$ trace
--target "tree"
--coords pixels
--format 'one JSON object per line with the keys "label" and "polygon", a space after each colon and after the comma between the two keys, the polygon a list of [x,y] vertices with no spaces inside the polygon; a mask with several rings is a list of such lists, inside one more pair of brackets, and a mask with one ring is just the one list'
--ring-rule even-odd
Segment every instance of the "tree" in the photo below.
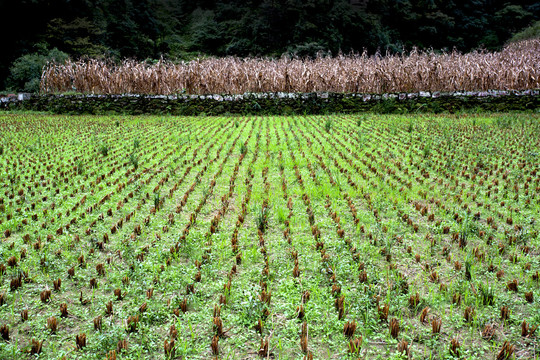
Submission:
{"label": "tree", "polygon": [[14,91],[20,91],[36,93],[39,92],[40,81],[43,68],[50,62],[65,62],[68,58],[67,54],[55,48],[49,51],[42,47],[36,52],[22,56],[14,61],[10,68],[10,74],[7,81],[8,88]]}
{"label": "tree", "polygon": [[516,42],[531,39],[539,39],[540,37],[540,21],[537,21],[532,25],[513,35],[509,42]]}
{"label": "tree", "polygon": [[54,18],[47,24],[46,39],[49,45],[59,49],[76,57],[88,56],[91,57],[99,57],[104,55],[107,51],[107,47],[99,43],[100,39],[105,31],[87,17],[82,18],[76,18],[68,22],[64,19],[60,18]]}

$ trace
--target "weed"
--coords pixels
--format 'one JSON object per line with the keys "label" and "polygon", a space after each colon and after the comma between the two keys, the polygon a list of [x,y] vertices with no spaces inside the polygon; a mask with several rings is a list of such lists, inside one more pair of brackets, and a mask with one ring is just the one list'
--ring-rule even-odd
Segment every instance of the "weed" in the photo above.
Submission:
{"label": "weed", "polygon": [[[417,357],[424,347],[428,357],[512,358],[516,354],[528,354],[540,320],[536,291],[540,277],[536,261],[538,193],[535,147],[540,131],[527,118],[523,129],[521,114],[512,114],[516,124],[503,131],[490,116],[477,116],[477,127],[470,116],[374,116],[368,123],[364,117],[344,114],[339,116],[240,118],[122,117],[118,128],[109,117],[55,117],[27,114],[19,131],[5,132],[1,141],[13,159],[4,159],[0,197],[0,277],[4,283],[0,296],[0,358],[18,358],[25,351],[41,355],[135,359],[151,353],[164,358],[209,358],[212,352],[223,358],[241,358],[247,355],[284,358],[343,357]],[[25,142],[39,132],[45,140],[31,153]],[[99,154],[99,144],[114,144],[106,156]],[[14,122],[12,114],[0,118],[0,124]],[[35,329],[43,329],[39,339],[30,337]],[[177,146],[192,133],[189,145]],[[327,118],[333,123],[328,134],[325,128]],[[144,157],[144,169],[135,170]],[[504,334],[509,342],[502,352]]]}
{"label": "weed", "polygon": [[240,154],[245,155],[247,153],[248,149],[245,143],[241,143],[240,146]]}
{"label": "weed", "polygon": [[268,226],[268,216],[269,208],[264,206],[258,211],[256,219],[257,228],[263,233],[265,233]]}
{"label": "weed", "polygon": [[84,167],[82,160],[77,160],[76,165],[77,174],[80,175],[84,174],[83,173]]}
{"label": "weed", "polygon": [[331,119],[328,119],[325,121],[324,128],[326,132],[330,132],[330,131],[332,127],[333,123]]}
{"label": "weed", "polygon": [[428,158],[431,154],[432,149],[432,145],[431,141],[427,141],[424,146],[422,150],[422,153],[424,158]]}
{"label": "weed", "polygon": [[110,148],[108,144],[102,143],[99,147],[99,151],[105,158],[108,155]]}
{"label": "weed", "polygon": [[131,165],[132,165],[134,169],[138,169],[139,159],[139,158],[135,153],[131,153],[129,157],[129,161]]}
{"label": "weed", "polygon": [[160,207],[160,202],[161,204],[160,199],[161,201],[159,192],[155,192],[157,193],[154,193],[153,204],[154,202],[154,207],[157,209],[161,208]]}
{"label": "weed", "polygon": [[489,306],[494,305],[495,300],[494,295],[493,289],[489,285],[485,286],[481,284],[480,284],[479,288],[480,296],[482,300],[483,305],[487,305]]}
{"label": "weed", "polygon": [[496,123],[499,128],[503,129],[507,129],[511,127],[513,123],[514,119],[512,117],[508,116],[499,116],[497,117],[496,118]]}
{"label": "weed", "polygon": [[287,217],[287,214],[285,209],[284,208],[278,207],[276,211],[276,213],[278,220],[279,223],[282,224],[286,221]]}

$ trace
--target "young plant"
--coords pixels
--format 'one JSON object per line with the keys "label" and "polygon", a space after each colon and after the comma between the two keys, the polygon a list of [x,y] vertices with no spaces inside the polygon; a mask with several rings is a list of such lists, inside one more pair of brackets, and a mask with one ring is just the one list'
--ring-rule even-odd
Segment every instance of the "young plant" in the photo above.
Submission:
{"label": "young plant", "polygon": [[325,121],[324,128],[326,132],[330,132],[330,131],[332,128],[333,123],[331,119],[328,119]]}
{"label": "young plant", "polygon": [[135,153],[131,153],[129,156],[129,161],[131,165],[132,165],[135,170],[138,169],[139,159],[139,158]]}
{"label": "young plant", "polygon": [[104,143],[102,143],[99,147],[99,151],[102,155],[102,156],[106,157],[108,155],[110,148],[108,144]]}

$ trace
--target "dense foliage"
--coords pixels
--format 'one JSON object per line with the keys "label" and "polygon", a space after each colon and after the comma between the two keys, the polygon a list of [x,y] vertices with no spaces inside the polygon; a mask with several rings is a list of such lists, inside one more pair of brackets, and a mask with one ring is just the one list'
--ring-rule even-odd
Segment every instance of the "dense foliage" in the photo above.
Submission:
{"label": "dense foliage", "polygon": [[293,94],[261,94],[241,95],[235,99],[231,96],[173,96],[166,98],[159,96],[132,96],[110,95],[93,96],[79,95],[40,95],[24,101],[0,103],[0,109],[13,111],[22,110],[45,112],[56,114],[95,114],[124,115],[159,114],[199,116],[209,115],[213,116],[242,115],[263,115],[324,114],[344,113],[349,114],[370,112],[379,114],[436,113],[458,113],[466,111],[475,113],[490,112],[508,112],[512,111],[531,112],[540,110],[540,97],[537,92],[525,91],[505,95],[501,92],[485,92],[478,96],[474,92],[462,96],[434,93],[429,96],[418,96],[412,92],[406,99],[404,94],[387,94],[363,97],[339,93],[312,93],[299,95]]}
{"label": "dense foliage", "polygon": [[166,58],[190,58],[199,54],[217,55],[258,56],[263,55],[280,56],[284,53],[310,57],[320,51],[333,53],[369,50],[372,54],[376,49],[398,51],[414,47],[427,48],[468,50],[482,46],[491,49],[498,48],[514,34],[540,18],[540,4],[533,0],[506,1],[500,0],[445,1],[435,0],[357,0],[353,1],[341,0],[253,0],[249,1],[227,0],[213,1],[133,0],[62,0],[40,1],[23,0],[1,2],[0,13],[9,14],[11,23],[20,24],[15,28],[2,21],[3,48],[0,54],[0,85],[19,90],[25,87],[11,79],[6,82],[13,62],[27,53],[45,57],[49,50],[56,48],[76,59],[82,56],[149,59]]}

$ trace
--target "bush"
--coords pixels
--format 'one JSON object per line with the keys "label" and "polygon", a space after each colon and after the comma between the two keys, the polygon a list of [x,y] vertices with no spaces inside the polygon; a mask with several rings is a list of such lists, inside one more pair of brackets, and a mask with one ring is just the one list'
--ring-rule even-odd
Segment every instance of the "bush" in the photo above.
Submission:
{"label": "bush", "polygon": [[11,91],[36,93],[39,92],[40,82],[43,67],[49,62],[65,62],[68,58],[67,54],[55,48],[48,51],[46,49],[33,53],[24,55],[15,60],[10,68],[10,74],[7,80],[7,86]]}
{"label": "bush", "polygon": [[513,37],[508,41],[509,43],[532,39],[536,39],[540,38],[540,21],[537,21],[532,25],[513,35]]}

